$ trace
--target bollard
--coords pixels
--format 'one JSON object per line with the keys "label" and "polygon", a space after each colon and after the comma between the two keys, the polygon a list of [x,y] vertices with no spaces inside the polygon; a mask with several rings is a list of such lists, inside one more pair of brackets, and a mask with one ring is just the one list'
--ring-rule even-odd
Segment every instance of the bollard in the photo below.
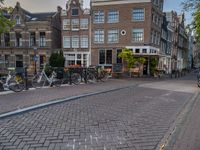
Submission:
{"label": "bollard", "polygon": [[28,90],[28,78],[27,67],[24,68],[24,72],[25,84],[25,90]]}
{"label": "bollard", "polygon": [[86,84],[87,82],[87,69],[89,68],[84,68],[84,78]]}
{"label": "bollard", "polygon": [[70,67],[69,72],[69,84],[72,85],[72,69]]}

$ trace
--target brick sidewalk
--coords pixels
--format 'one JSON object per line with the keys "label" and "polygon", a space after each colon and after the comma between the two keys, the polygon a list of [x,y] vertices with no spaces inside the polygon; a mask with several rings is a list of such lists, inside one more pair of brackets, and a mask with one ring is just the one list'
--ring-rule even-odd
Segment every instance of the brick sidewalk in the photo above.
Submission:
{"label": "brick sidewalk", "polygon": [[95,84],[85,84],[68,86],[64,86],[57,88],[45,88],[33,90],[26,91],[18,93],[12,93],[5,95],[0,95],[0,114],[7,112],[16,110],[20,109],[34,105],[43,103],[58,99],[66,98],[79,95],[91,93],[101,91],[109,90],[115,88],[125,87],[130,85],[131,86],[141,82],[142,81],[128,80],[119,80],[111,79],[105,82],[99,82]]}

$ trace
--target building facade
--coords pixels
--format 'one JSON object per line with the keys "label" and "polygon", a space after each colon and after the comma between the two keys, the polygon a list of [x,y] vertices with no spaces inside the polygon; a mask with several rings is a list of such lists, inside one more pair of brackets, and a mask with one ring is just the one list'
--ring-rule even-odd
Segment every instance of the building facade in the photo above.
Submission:
{"label": "building facade", "polygon": [[99,65],[105,68],[112,68],[112,64],[118,63],[122,63],[122,60],[118,58],[118,54],[122,51],[123,48],[127,48],[131,49],[134,53],[136,57],[142,57],[146,58],[146,62],[144,65],[144,74],[149,74],[149,63],[151,58],[155,57],[159,58],[160,43],[161,33],[161,27],[163,12],[163,0],[131,0],[133,1],[125,0],[121,0],[117,1],[113,0],[91,0],[91,17],[92,23],[91,27],[92,33],[91,40],[92,46],[91,50],[92,60],[92,65]]}
{"label": "building facade", "polygon": [[61,17],[61,24],[62,44],[62,48],[65,58],[65,66],[77,65],[79,66],[86,67],[90,65],[91,64],[90,59],[91,44],[90,41],[90,10],[88,9],[83,9],[83,0],[68,0],[68,1],[66,5],[66,10],[62,10]]}
{"label": "building facade", "polygon": [[171,50],[172,44],[172,28],[171,30],[170,25],[166,18],[166,14],[164,14],[163,19],[161,33],[161,38],[160,51],[159,68],[165,71],[165,73],[169,74],[170,72],[171,74],[171,54],[172,48]]}
{"label": "building facade", "polygon": [[185,27],[185,19],[184,14],[179,15],[178,16],[176,12],[172,11],[170,12],[166,12],[166,16],[167,20],[172,28],[172,57],[172,70],[181,70],[187,68],[188,68],[188,62],[189,64],[188,57],[188,38]]}
{"label": "building facade", "polygon": [[36,70],[42,67],[47,63],[50,56],[52,52],[57,50],[61,47],[60,36],[61,38],[60,25],[60,10],[59,6],[57,12],[37,13],[31,13],[21,7],[18,1],[13,11],[9,16],[11,20],[15,22],[15,26],[9,31],[11,32],[1,34],[0,39],[1,43],[0,48],[0,56],[3,63],[1,63],[1,68],[9,68],[7,67],[19,68],[28,67],[31,71]]}

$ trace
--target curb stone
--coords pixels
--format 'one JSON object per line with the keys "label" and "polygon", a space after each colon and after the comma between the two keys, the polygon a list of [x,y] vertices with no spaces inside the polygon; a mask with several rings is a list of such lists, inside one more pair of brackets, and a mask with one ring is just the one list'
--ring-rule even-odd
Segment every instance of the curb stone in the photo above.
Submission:
{"label": "curb stone", "polygon": [[27,112],[32,111],[38,109],[39,109],[53,105],[58,104],[65,102],[76,100],[82,98],[91,96],[105,93],[116,91],[129,88],[138,86],[137,83],[136,85],[132,85],[119,88],[115,88],[108,90],[101,91],[97,92],[87,93],[88,94],[83,94],[76,96],[72,96],[67,98],[55,99],[45,103],[43,103],[36,105],[20,109],[14,111],[8,112],[1,114],[0,115],[0,119],[2,119],[16,115]]}
{"label": "curb stone", "polygon": [[200,96],[200,93],[197,91],[186,101],[183,107],[177,115],[176,119],[175,120],[171,126],[168,131],[164,136],[163,138],[159,143],[156,148],[156,150],[171,150],[176,141],[176,139],[180,133],[180,132],[182,128],[181,126],[186,122],[188,116],[192,110],[192,109],[194,105],[197,101],[199,96]]}

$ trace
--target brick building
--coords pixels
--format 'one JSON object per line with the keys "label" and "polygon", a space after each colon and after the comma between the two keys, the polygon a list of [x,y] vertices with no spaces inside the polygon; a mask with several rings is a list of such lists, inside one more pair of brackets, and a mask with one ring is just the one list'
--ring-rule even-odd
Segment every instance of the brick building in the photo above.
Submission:
{"label": "brick building", "polygon": [[5,68],[9,67],[20,68],[28,66],[31,71],[35,70],[35,65],[38,69],[44,66],[43,64],[47,63],[50,56],[52,52],[57,50],[61,47],[61,43],[60,39],[61,35],[60,28],[60,10],[59,6],[57,12],[37,13],[31,13],[21,7],[18,1],[13,11],[8,17],[12,20],[16,22],[15,26],[9,31],[11,32],[1,34],[0,39],[0,55],[2,63],[1,64],[1,68]]}
{"label": "brick building", "polygon": [[189,62],[188,59],[188,37],[185,28],[185,19],[184,14],[179,15],[174,11],[170,11],[172,12],[166,12],[166,16],[167,20],[172,28],[173,35],[172,40],[172,57],[171,55],[172,59],[172,70],[181,70],[185,68],[187,68]]}
{"label": "brick building", "polygon": [[92,44],[91,52],[92,58],[92,65],[100,65],[104,67],[111,67],[112,69],[112,64],[117,63],[121,63],[121,60],[117,56],[121,51],[125,47],[130,49],[134,52],[135,56],[141,57],[145,57],[147,61],[144,66],[143,74],[149,74],[150,72],[149,66],[151,58],[155,57],[159,58],[160,43],[161,33],[161,26],[163,14],[163,0],[117,0],[119,1],[111,0],[91,0],[91,14],[92,26],[91,24],[92,32],[91,42]]}
{"label": "brick building", "polygon": [[62,10],[61,17],[61,25],[62,31],[61,29],[62,35],[62,48],[65,58],[65,66],[75,65],[79,65],[84,67],[89,66],[90,62],[90,47],[91,49],[90,42],[90,10],[88,9],[83,9],[83,0],[68,0],[66,6],[66,10]]}

